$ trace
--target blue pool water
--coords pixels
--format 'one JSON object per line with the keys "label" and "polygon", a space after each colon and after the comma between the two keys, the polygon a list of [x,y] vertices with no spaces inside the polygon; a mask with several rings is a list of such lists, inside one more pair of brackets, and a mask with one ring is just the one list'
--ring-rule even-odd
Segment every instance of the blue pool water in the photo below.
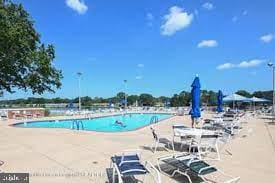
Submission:
{"label": "blue pool water", "polygon": [[[84,130],[98,131],[103,132],[118,132],[134,130],[145,126],[150,124],[152,119],[153,118],[157,117],[158,121],[166,119],[172,116],[171,114],[127,114],[123,115],[117,115],[105,117],[101,117],[89,119],[83,119],[79,120],[83,123]],[[35,128],[59,128],[72,129],[73,125],[73,120],[62,120],[58,121],[37,121],[24,123],[20,123],[13,125],[18,127]],[[123,123],[121,124],[116,124],[116,121]]]}

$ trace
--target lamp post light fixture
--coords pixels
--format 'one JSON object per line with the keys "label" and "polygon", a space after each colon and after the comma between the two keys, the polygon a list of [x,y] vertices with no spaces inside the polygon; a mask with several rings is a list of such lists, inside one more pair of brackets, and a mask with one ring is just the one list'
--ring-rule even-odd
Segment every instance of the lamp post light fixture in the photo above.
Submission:
{"label": "lamp post light fixture", "polygon": [[273,63],[271,62],[269,62],[268,65],[271,69],[272,68],[273,77],[272,82],[273,90],[272,88],[273,92],[273,98],[272,102],[273,100],[272,111],[272,121],[273,123],[273,119],[275,112],[275,106],[274,108],[275,104],[275,89],[274,91],[275,87],[275,82],[274,84],[275,80],[275,67]]}
{"label": "lamp post light fixture", "polygon": [[81,72],[77,72],[78,80],[79,96],[78,99],[79,97],[79,111],[81,111],[81,83],[80,85],[82,73]]}
{"label": "lamp post light fixture", "polygon": [[125,89],[124,96],[125,94],[124,98],[125,97],[124,101],[125,105],[124,104],[125,107],[125,111],[127,108],[127,96],[126,92],[127,88],[127,80],[124,80]]}

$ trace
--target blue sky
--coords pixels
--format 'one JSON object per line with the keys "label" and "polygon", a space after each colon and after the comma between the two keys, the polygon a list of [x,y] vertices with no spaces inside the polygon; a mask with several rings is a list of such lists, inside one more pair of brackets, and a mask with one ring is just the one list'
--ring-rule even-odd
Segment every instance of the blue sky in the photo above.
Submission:
{"label": "blue sky", "polygon": [[[249,91],[260,90],[268,90],[272,87],[271,72],[266,63],[272,60],[275,64],[275,35],[274,12],[275,2],[271,0],[256,0],[252,3],[248,0],[233,0],[229,1],[211,0],[140,0],[136,1],[122,0],[111,1],[97,0],[39,0],[17,0],[28,10],[35,22],[35,26],[40,33],[43,42],[55,44],[56,51],[55,66],[62,70],[64,75],[62,88],[54,94],[45,93],[43,97],[76,97],[78,93],[76,72],[81,71],[83,75],[82,80],[82,95],[109,97],[124,89],[123,80],[128,79],[127,94],[151,93],[156,96],[166,95],[170,96],[183,90],[190,90],[190,85],[196,74],[200,76],[202,88],[216,91],[221,88],[225,93],[231,93],[239,89],[245,89]],[[17,92],[11,95],[7,94],[3,98],[13,98],[34,96],[28,92]]]}

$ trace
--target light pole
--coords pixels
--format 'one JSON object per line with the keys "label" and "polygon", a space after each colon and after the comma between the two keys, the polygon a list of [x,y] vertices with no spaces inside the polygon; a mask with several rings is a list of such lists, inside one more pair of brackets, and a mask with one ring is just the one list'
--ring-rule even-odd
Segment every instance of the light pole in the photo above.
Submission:
{"label": "light pole", "polygon": [[271,62],[269,62],[268,65],[271,69],[272,68],[273,77],[272,81],[273,89],[273,98],[272,113],[272,121],[273,123],[273,119],[275,111],[273,110],[275,110],[274,105],[275,107],[275,99],[274,101],[275,97],[275,93],[274,89],[275,85],[274,87],[275,83],[274,85],[275,80],[274,76],[275,78],[275,68],[273,63]]}
{"label": "light pole", "polygon": [[78,99],[79,97],[79,111],[81,111],[81,87],[80,83],[82,74],[81,72],[77,72],[78,80],[79,96]]}
{"label": "light pole", "polygon": [[125,104],[125,111],[127,107],[127,96],[126,92],[127,88],[127,80],[124,80],[125,90],[124,95],[125,93],[125,102],[124,100]]}

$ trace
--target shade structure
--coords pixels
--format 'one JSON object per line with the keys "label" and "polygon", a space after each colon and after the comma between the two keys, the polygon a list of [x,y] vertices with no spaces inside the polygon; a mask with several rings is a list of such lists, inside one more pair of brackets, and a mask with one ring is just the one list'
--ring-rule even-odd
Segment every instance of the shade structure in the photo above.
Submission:
{"label": "shade structure", "polygon": [[253,106],[254,112],[256,109],[256,103],[261,103],[270,102],[270,100],[263,98],[258,98],[254,96],[251,98],[250,99],[253,104]]}
{"label": "shade structure", "polygon": [[251,101],[256,103],[257,102],[270,102],[270,100],[263,98],[259,98],[252,96],[254,97],[250,98]]}
{"label": "shade structure", "polygon": [[221,90],[218,91],[217,100],[217,105],[218,103],[217,107],[217,111],[218,113],[223,112],[223,94]]}
{"label": "shade structure", "polygon": [[223,98],[223,101],[227,102],[234,101],[238,101],[247,102],[252,101],[248,98],[237,94],[231,94],[233,95],[229,95]]}
{"label": "shade structure", "polygon": [[233,104],[233,108],[235,111],[235,101],[240,102],[250,102],[252,101],[248,98],[237,94],[233,94],[228,96],[227,96],[223,98],[223,101],[226,102],[232,102]]}
{"label": "shade structure", "polygon": [[198,76],[196,76],[191,86],[192,87],[191,94],[192,103],[192,107],[189,113],[193,118],[197,118],[201,117],[200,106],[200,97],[201,93],[200,88],[201,88],[200,81]]}

